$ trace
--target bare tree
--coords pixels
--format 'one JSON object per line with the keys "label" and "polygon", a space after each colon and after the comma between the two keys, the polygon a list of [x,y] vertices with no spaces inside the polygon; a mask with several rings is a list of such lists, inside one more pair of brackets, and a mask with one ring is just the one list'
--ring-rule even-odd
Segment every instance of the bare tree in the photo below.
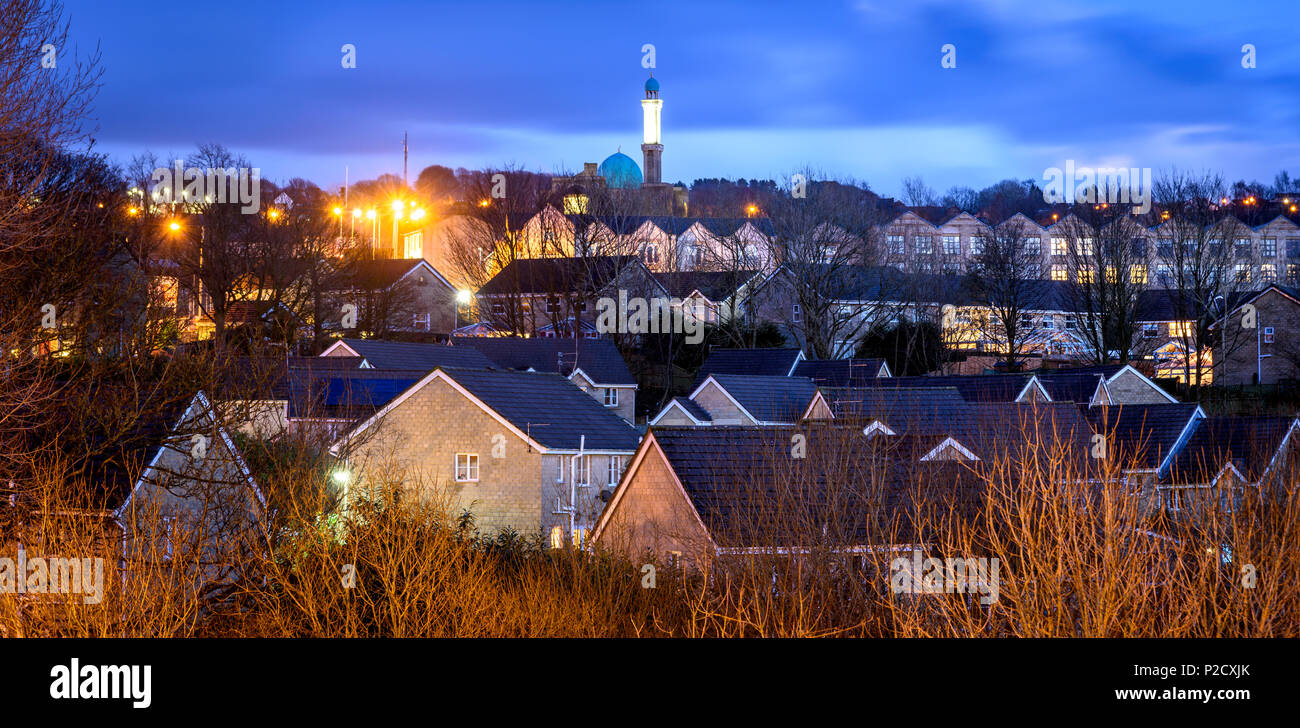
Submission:
{"label": "bare tree", "polygon": [[1029,312],[1042,309],[1047,291],[1042,274],[1041,255],[1037,249],[1031,249],[1027,242],[1027,232],[1021,220],[1014,220],[998,226],[987,228],[975,237],[980,250],[972,260],[969,279],[972,293],[979,304],[990,312],[986,336],[1006,348],[1001,352],[1010,370],[1014,370],[1026,349],[1035,341],[1036,329],[1025,320]]}
{"label": "bare tree", "polygon": [[1183,347],[1182,363],[1186,383],[1195,386],[1206,383],[1212,367],[1206,364],[1205,357],[1215,343],[1222,343],[1225,352],[1234,351],[1252,337],[1239,327],[1211,327],[1215,320],[1225,314],[1247,282],[1238,280],[1235,271],[1234,240],[1241,236],[1249,237],[1249,231],[1232,215],[1224,213],[1219,203],[1226,193],[1226,186],[1219,175],[1206,172],[1198,175],[1172,170],[1155,181],[1153,193],[1163,221],[1156,229],[1157,241],[1155,256],[1158,261],[1153,281],[1165,289],[1172,315],[1179,324],[1175,329],[1176,338]]}
{"label": "bare tree", "polygon": [[1144,233],[1128,206],[1099,203],[1075,205],[1071,214],[1058,225],[1065,239],[1070,283],[1067,289],[1067,304],[1076,317],[1079,335],[1088,347],[1091,360],[1099,364],[1116,359],[1121,363],[1129,363],[1137,326],[1139,294],[1147,287],[1147,258],[1141,247],[1133,244]]}

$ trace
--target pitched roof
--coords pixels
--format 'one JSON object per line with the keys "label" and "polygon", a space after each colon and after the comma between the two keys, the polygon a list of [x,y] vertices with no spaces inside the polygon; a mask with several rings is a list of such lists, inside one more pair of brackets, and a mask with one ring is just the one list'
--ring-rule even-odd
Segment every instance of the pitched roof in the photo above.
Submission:
{"label": "pitched roof", "polygon": [[1167,479],[1174,482],[1206,483],[1213,479],[1225,465],[1232,464],[1248,482],[1258,482],[1278,451],[1288,432],[1297,422],[1294,417],[1276,416],[1213,416],[1202,420],[1172,463]]}
{"label": "pitched roof", "polygon": [[640,436],[636,429],[565,378],[551,373],[445,368],[439,368],[443,373],[535,441],[548,448],[576,451],[584,435],[586,449],[630,452],[636,449]]}
{"label": "pitched roof", "polygon": [[710,377],[759,422],[794,423],[800,421],[818,391],[817,386],[809,379],[802,377],[738,375],[732,374],[714,374]]}
{"label": "pitched roof", "polygon": [[[792,546],[829,539],[847,545],[911,542],[917,538],[907,525],[918,508],[928,504],[945,513],[973,514],[980,492],[976,478],[958,464],[902,462],[887,455],[894,443],[882,438],[866,438],[851,430],[818,424],[810,427],[726,427],[690,428],[656,427],[649,430],[715,543],[723,547]],[[796,433],[807,437],[807,458],[790,458],[791,440]],[[892,520],[899,529],[889,528]]]}
{"label": "pitched roof", "polygon": [[493,366],[509,369],[559,373],[567,377],[572,374],[575,368],[580,369],[598,385],[633,386],[637,383],[613,341],[608,339],[562,338],[466,337],[455,339],[451,348],[470,349],[482,354]]}
{"label": "pitched roof", "polygon": [[711,422],[712,418],[710,414],[688,397],[678,396],[671,400],[670,405],[674,404],[680,407],[699,422]]}
{"label": "pitched roof", "polygon": [[671,272],[653,273],[654,277],[668,292],[671,297],[685,298],[697,290],[711,302],[725,301],[736,293],[739,289],[758,275],[758,271],[691,271],[687,272]]}
{"label": "pitched roof", "polygon": [[378,290],[390,287],[413,270],[420,267],[427,267],[433,271],[433,276],[445,285],[450,286],[446,279],[422,258],[394,258],[390,259],[357,260],[351,261],[344,270],[344,277],[361,288]]}
{"label": "pitched roof", "polygon": [[735,374],[769,376],[789,376],[801,356],[801,350],[797,348],[770,348],[754,349],[732,348],[713,348],[697,374],[693,388],[697,387],[711,374]]}
{"label": "pitched roof", "polygon": [[1102,380],[1107,380],[1121,369],[1121,365],[1115,365],[1115,373],[1108,374],[1098,371],[1052,370],[1035,372],[1035,375],[1053,401],[1062,402],[1090,403]]}
{"label": "pitched roof", "polygon": [[1199,409],[1196,403],[1164,403],[1160,404],[1129,404],[1100,406],[1088,409],[1087,416],[1095,432],[1114,439],[1108,445],[1123,466],[1133,463],[1140,467],[1155,469],[1160,467],[1173,451]]}
{"label": "pitched roof", "polygon": [[953,387],[969,402],[1013,402],[1034,378],[1032,374],[1021,373],[1013,374],[927,376],[881,377],[860,381],[860,387],[915,388]]}
{"label": "pitched roof", "polygon": [[863,358],[861,359],[844,359],[809,361],[801,361],[795,367],[794,376],[809,377],[820,387],[852,387],[861,386],[860,380],[877,377],[885,363],[881,358]]}
{"label": "pitched roof", "polygon": [[479,289],[478,295],[482,296],[523,294],[528,295],[546,294],[591,293],[602,290],[619,276],[625,267],[639,263],[639,259],[634,256],[594,256],[590,257],[562,257],[515,259],[508,264]]}
{"label": "pitched roof", "polygon": [[287,386],[287,417],[302,418],[352,419],[368,415],[381,408],[427,374],[427,370],[392,370],[358,369],[351,371],[334,371],[316,372],[297,370],[291,371]]}
{"label": "pitched roof", "polygon": [[900,435],[912,432],[938,432],[969,413],[969,406],[956,387],[911,388],[859,387],[822,387],[822,391],[835,418],[855,421],[878,420]]}
{"label": "pitched roof", "polygon": [[367,361],[371,366],[381,369],[416,370],[429,371],[440,366],[475,367],[491,367],[493,362],[473,348],[461,346],[460,339],[453,345],[418,342],[403,342],[374,339],[361,339],[345,338],[340,341]]}

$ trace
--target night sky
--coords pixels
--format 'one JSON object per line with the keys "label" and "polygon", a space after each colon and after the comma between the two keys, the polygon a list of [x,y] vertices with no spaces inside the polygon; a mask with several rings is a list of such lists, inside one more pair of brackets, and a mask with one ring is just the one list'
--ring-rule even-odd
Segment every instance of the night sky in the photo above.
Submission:
{"label": "night sky", "polygon": [[[664,181],[689,183],[698,177],[781,177],[801,167],[868,183],[881,194],[898,195],[902,177],[918,174],[940,192],[953,185],[982,187],[1007,177],[1041,179],[1044,170],[1072,158],[1082,165],[1222,170],[1227,177],[1269,181],[1283,167],[1300,174],[1300,41],[1295,40],[1300,2],[1057,2],[888,0],[719,3],[695,2],[298,2],[132,3],[68,0],[66,7],[79,54],[100,45],[105,76],[95,107],[97,149],[122,162],[145,149],[172,158],[212,140],[246,155],[268,180],[306,177],[323,186],[342,184],[347,164],[353,181],[401,170],[401,133],[410,132],[410,178],[431,163],[472,168],[512,164],[552,173],[599,161],[618,148],[639,161],[642,44],[656,45],[656,76],[662,82]],[[940,48],[948,42],[957,47],[957,68],[942,70]],[[1243,69],[1241,47],[1249,42],[1257,48],[1257,69]],[[357,69],[340,67],[344,43],[357,46]]]}

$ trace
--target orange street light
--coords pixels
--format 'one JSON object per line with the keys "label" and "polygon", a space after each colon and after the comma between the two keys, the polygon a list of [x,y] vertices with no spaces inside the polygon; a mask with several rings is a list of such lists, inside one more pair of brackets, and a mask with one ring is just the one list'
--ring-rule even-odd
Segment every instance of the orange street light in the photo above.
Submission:
{"label": "orange street light", "polygon": [[133,206],[128,208],[128,214],[132,216],[138,215],[139,211],[136,207]]}
{"label": "orange street light", "polygon": [[178,232],[181,228],[181,224],[175,220],[169,221],[168,228],[173,232]]}
{"label": "orange street light", "polygon": [[759,211],[756,205],[750,204],[746,209],[748,215],[753,216]]}
{"label": "orange street light", "polygon": [[374,219],[376,216],[376,211],[373,207],[366,212],[366,217],[369,219]]}
{"label": "orange street light", "polygon": [[267,216],[272,220],[276,220],[279,216],[279,211],[273,208],[268,211]]}
{"label": "orange street light", "polygon": [[333,207],[333,214],[337,216],[341,216],[343,214],[343,210],[339,207],[335,207],[334,209]]}
{"label": "orange street light", "polygon": [[359,208],[355,208],[352,212],[352,217],[356,218],[362,216],[362,210]]}
{"label": "orange street light", "polygon": [[483,199],[477,204],[481,207],[485,207],[489,206],[490,202],[489,200],[485,199]]}
{"label": "orange street light", "polygon": [[411,218],[414,220],[418,220],[422,219],[425,215],[425,210],[422,208],[416,208],[411,214]]}

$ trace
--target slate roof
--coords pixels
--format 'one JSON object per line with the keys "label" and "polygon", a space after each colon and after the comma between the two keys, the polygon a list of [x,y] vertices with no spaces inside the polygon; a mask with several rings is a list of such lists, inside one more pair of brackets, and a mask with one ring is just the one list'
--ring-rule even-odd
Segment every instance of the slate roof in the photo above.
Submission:
{"label": "slate roof", "polygon": [[680,406],[689,413],[697,420],[703,422],[710,422],[712,419],[711,415],[688,397],[679,396],[673,398],[672,402]]}
{"label": "slate roof", "polygon": [[590,257],[563,257],[516,259],[509,263],[478,290],[479,296],[593,293],[602,290],[618,277],[625,267],[639,263],[635,256],[594,256]]}
{"label": "slate roof", "polygon": [[[428,263],[422,258],[394,258],[390,259],[359,260],[351,261],[343,270],[344,278],[353,284],[364,289],[381,290],[390,287],[412,270]],[[441,279],[438,274],[434,279]]]}
{"label": "slate roof", "polygon": [[722,302],[734,295],[739,289],[758,275],[758,271],[691,271],[689,272],[673,272],[653,273],[654,277],[667,291],[670,296],[678,298],[685,298],[697,290],[711,302]]}
{"label": "slate roof", "polygon": [[799,421],[818,391],[817,386],[809,379],[801,377],[736,375],[732,374],[715,374],[711,377],[747,411],[760,422],[794,423]]}
{"label": "slate roof", "polygon": [[427,343],[345,338],[341,340],[350,348],[362,356],[373,367],[383,369],[423,370],[427,372],[439,366],[478,367],[490,367],[494,363],[474,348],[461,346],[459,340],[454,345]]}
{"label": "slate roof", "polygon": [[1087,416],[1095,432],[1114,439],[1108,445],[1123,466],[1128,467],[1132,461],[1139,467],[1156,469],[1174,448],[1198,408],[1196,403],[1168,403],[1164,404],[1131,404],[1094,407],[1087,411]]}
{"label": "slate roof", "polygon": [[605,339],[485,337],[465,337],[454,340],[452,348],[469,349],[477,352],[488,360],[490,366],[514,370],[526,370],[530,368],[540,372],[551,372],[569,376],[573,371],[575,365],[601,385],[633,386],[637,384],[625,361],[612,340]]}
{"label": "slate roof", "polygon": [[[886,439],[864,437],[849,429],[820,425],[809,427],[722,427],[694,428],[652,427],[651,432],[714,541],[723,547],[790,546],[829,540],[847,545],[910,542],[917,538],[907,525],[920,504],[927,504],[946,514],[975,512],[981,491],[973,475],[960,465],[948,463],[908,463],[889,457],[885,449],[891,445]],[[808,455],[800,460],[789,456],[793,435],[805,434]],[[888,527],[891,520],[901,527],[896,531]]]}
{"label": "slate roof", "polygon": [[771,376],[789,376],[800,353],[799,348],[777,348],[755,349],[729,348],[713,348],[698,372],[692,388],[698,387],[710,374],[725,374]]}
{"label": "slate roof", "polygon": [[517,428],[545,447],[566,450],[577,450],[582,436],[587,450],[608,450],[630,452],[636,450],[640,437],[637,430],[571,382],[556,374],[549,373],[449,368],[445,367],[440,370]]}
{"label": "slate roof", "polygon": [[863,358],[810,361],[801,361],[795,367],[794,376],[809,377],[820,387],[852,387],[863,386],[860,380],[875,378],[884,365],[884,360],[877,358]]}
{"label": "slate roof", "polygon": [[1014,374],[884,377],[864,380],[859,384],[863,387],[904,388],[915,388],[954,387],[969,402],[1013,402],[1033,377],[1030,373]]}
{"label": "slate roof", "polygon": [[1176,482],[1207,483],[1230,461],[1249,482],[1258,482],[1281,445],[1287,433],[1296,422],[1296,418],[1281,416],[1213,416],[1202,420],[1175,459],[1166,480]]}
{"label": "slate roof", "polygon": [[391,400],[427,375],[427,370],[396,370],[358,369],[346,372],[315,372],[299,370],[291,371],[287,384],[288,418],[315,417],[334,419],[353,419],[368,415],[388,404]]}
{"label": "slate roof", "polygon": [[[1035,375],[1053,401],[1063,402],[1090,403],[1102,379],[1108,379],[1115,374],[1105,374],[1101,372],[1068,370],[1036,371]],[[1116,372],[1122,367],[1117,364],[1114,368]]]}
{"label": "slate roof", "polygon": [[860,423],[870,420],[878,420],[900,435],[912,432],[934,432],[967,415],[970,406],[955,387],[914,388],[891,388],[871,387],[849,388],[823,388],[821,390],[836,418],[849,420]]}

